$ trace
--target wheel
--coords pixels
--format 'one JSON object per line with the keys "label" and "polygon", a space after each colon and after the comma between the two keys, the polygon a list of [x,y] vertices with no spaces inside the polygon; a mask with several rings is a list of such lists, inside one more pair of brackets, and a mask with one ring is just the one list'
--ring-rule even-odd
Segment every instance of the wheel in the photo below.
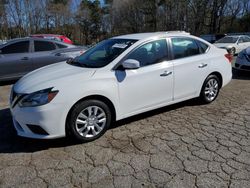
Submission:
{"label": "wheel", "polygon": [[236,51],[236,49],[234,47],[230,49],[230,53],[233,57],[235,55]]}
{"label": "wheel", "polygon": [[73,137],[77,140],[83,142],[87,142],[92,141],[98,138],[104,134],[109,127],[111,123],[112,115],[109,107],[104,102],[97,100],[88,100],[77,103],[72,110],[68,119],[67,125],[68,135],[74,136]]}
{"label": "wheel", "polygon": [[217,97],[219,93],[220,89],[220,81],[216,75],[211,75],[207,77],[204,83],[200,94],[200,98],[202,101],[203,102],[207,104],[213,102]]}

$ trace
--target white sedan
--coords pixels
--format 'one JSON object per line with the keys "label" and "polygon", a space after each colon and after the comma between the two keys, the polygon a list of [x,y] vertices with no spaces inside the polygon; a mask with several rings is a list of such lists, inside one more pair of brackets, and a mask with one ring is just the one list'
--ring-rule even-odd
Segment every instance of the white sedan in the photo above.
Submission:
{"label": "white sedan", "polygon": [[63,137],[67,135],[72,135],[80,141],[91,141],[103,135],[110,125],[116,121],[144,112],[189,99],[199,97],[204,103],[210,103],[216,99],[221,88],[230,82],[232,76],[231,65],[232,57],[224,50],[220,49],[201,39],[182,32],[160,32],[156,33],[150,33],[134,34],[115,37],[101,42],[78,57],[71,61],[51,65],[37,70],[23,77],[13,86],[10,98],[10,103],[13,120],[18,135],[26,137],[45,139]]}
{"label": "white sedan", "polygon": [[233,35],[231,36],[227,36],[221,39],[214,43],[215,46],[220,48],[228,50],[232,55],[234,55],[240,53],[240,52],[248,47],[250,47],[250,37],[246,35]]}

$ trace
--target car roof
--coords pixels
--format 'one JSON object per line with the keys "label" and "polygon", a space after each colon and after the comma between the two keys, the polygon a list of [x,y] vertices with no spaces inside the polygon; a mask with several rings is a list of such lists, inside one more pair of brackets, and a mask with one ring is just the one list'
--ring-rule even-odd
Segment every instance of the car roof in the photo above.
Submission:
{"label": "car roof", "polygon": [[244,36],[249,37],[248,35],[228,35],[224,37],[236,37],[234,38],[239,37],[246,37]]}
{"label": "car roof", "polygon": [[167,31],[165,32],[159,32],[145,33],[141,33],[131,34],[123,35],[114,37],[112,38],[119,39],[127,39],[140,40],[152,38],[157,37],[161,37],[178,36],[190,36],[190,34],[186,32],[182,31]]}
{"label": "car roof", "polygon": [[53,36],[57,37],[62,36],[64,35],[54,34],[31,34],[33,35],[29,35],[33,37],[40,36]]}
{"label": "car roof", "polygon": [[59,41],[55,40],[40,38],[29,37],[25,37],[23,38],[16,38],[8,40],[4,45],[12,43],[17,42],[28,40],[36,40],[49,42],[53,42],[59,44],[61,44],[65,46],[69,46],[74,47],[74,45],[73,45]]}

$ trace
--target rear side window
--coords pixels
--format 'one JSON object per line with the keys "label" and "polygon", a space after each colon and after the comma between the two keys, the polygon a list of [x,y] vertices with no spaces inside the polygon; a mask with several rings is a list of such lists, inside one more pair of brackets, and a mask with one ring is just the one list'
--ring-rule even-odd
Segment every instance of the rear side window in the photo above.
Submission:
{"label": "rear side window", "polygon": [[174,59],[185,58],[183,57],[188,57],[200,54],[200,50],[199,47],[195,41],[195,40],[187,38],[172,38],[172,47],[173,51]]}
{"label": "rear side window", "polygon": [[29,51],[29,41],[24,41],[20,42],[17,42],[4,47],[1,50],[3,55],[4,54],[20,53],[28,53]]}
{"label": "rear side window", "polygon": [[167,46],[166,39],[162,39],[162,40],[153,41],[143,45],[131,53],[127,58],[128,59],[134,59],[140,62],[140,67],[141,67],[154,64],[159,63],[167,59],[168,56],[167,51]]}
{"label": "rear side window", "polygon": [[53,42],[41,41],[34,41],[34,48],[35,52],[45,51],[49,51],[57,49],[56,48],[56,47]]}
{"label": "rear side window", "polygon": [[62,44],[55,43],[58,48],[67,48],[67,46]]}
{"label": "rear side window", "polygon": [[200,48],[200,52],[203,53],[204,53],[208,50],[209,46],[206,44],[202,42],[197,40],[198,41],[196,41]]}

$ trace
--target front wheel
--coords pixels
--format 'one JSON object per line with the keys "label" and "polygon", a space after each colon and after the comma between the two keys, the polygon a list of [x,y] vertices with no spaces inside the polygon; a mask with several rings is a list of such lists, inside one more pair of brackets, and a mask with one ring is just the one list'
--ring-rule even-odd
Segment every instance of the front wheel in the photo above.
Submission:
{"label": "front wheel", "polygon": [[78,103],[74,106],[71,112],[67,123],[67,127],[69,132],[75,139],[79,141],[84,142],[92,141],[98,138],[104,134],[110,125],[112,116],[109,108],[104,102],[97,100],[87,100]]}
{"label": "front wheel", "polygon": [[220,81],[216,75],[211,75],[207,77],[204,83],[200,94],[200,98],[203,102],[208,104],[209,103],[213,102],[217,97],[219,93],[220,89]]}

